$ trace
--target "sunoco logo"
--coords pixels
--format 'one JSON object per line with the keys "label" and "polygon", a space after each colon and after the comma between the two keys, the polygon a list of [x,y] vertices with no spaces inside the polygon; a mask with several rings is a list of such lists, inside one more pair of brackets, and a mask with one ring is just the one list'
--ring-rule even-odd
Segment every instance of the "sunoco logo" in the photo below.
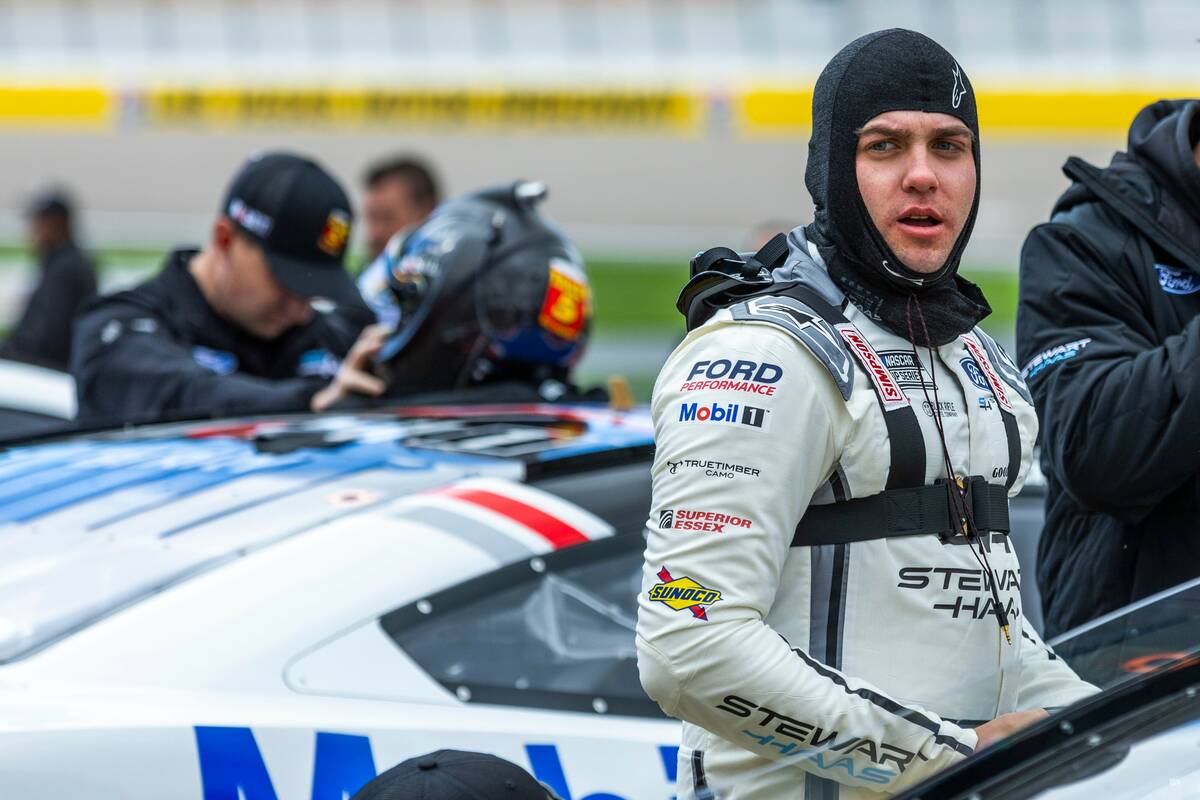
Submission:
{"label": "sunoco logo", "polygon": [[722,600],[720,591],[704,587],[692,578],[685,576],[675,580],[665,566],[656,574],[662,582],[652,587],[648,594],[650,600],[662,603],[675,611],[689,610],[695,618],[705,621],[709,620],[704,608]]}
{"label": "sunoco logo", "polygon": [[768,410],[751,406],[743,406],[738,403],[712,403],[706,404],[685,402],[680,404],[679,421],[684,422],[739,424],[765,431]]}

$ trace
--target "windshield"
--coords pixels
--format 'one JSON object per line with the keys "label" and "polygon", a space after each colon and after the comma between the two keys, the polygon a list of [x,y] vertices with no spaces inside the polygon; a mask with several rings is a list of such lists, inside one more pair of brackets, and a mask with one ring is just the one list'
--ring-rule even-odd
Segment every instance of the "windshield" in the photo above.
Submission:
{"label": "windshield", "polygon": [[1200,580],[1192,581],[1131,605],[1052,640],[1052,647],[1079,675],[1104,691],[1064,709],[1055,709],[1048,720],[1028,728],[902,795],[905,800],[921,798],[1049,798],[1056,800],[1193,797],[1200,791],[1200,604]]}
{"label": "windshield", "polygon": [[1065,659],[1080,676],[1102,688],[1108,688],[1200,651],[1200,578],[1138,602],[1067,633],[1050,642],[1058,654]]}

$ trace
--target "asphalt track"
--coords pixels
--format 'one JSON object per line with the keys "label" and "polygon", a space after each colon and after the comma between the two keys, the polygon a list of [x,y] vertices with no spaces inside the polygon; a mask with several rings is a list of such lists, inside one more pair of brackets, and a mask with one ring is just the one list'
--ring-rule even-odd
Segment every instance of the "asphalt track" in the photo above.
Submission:
{"label": "asphalt track", "polygon": [[[190,133],[137,130],[114,133],[0,133],[7,188],[0,200],[0,242],[19,240],[21,196],[47,181],[60,181],[75,190],[82,203],[86,240],[93,246],[161,246],[202,240],[217,208],[226,181],[248,152],[282,147],[313,154],[352,186],[371,159],[399,151],[420,153],[438,166],[449,194],[521,177],[543,180],[552,188],[547,210],[587,252],[687,261],[696,251],[719,243],[746,247],[748,231],[765,221],[804,221],[812,211],[803,182],[805,143],[797,138],[748,140],[711,133],[703,137],[617,135],[602,137],[552,135],[353,134],[280,132]],[[1067,186],[1059,167],[1073,153],[1103,164],[1122,143],[1115,140],[988,141],[985,134],[982,205],[975,233],[964,260],[972,266],[1015,270],[1021,242],[1029,228],[1045,219],[1055,198]],[[644,400],[658,368],[675,343],[673,337],[632,332],[598,335],[579,370],[590,381],[615,373],[628,375]],[[10,318],[31,274],[26,270],[0,270],[0,318]]]}
{"label": "asphalt track", "polygon": [[[684,262],[697,250],[718,243],[742,245],[749,229],[767,220],[801,221],[812,212],[803,182],[806,142],[798,137],[749,139],[716,130],[698,136],[617,134],[602,137],[582,135],[335,132],[276,131],[182,132],[138,128],[114,132],[8,131],[0,134],[6,189],[0,193],[0,243],[20,238],[20,199],[33,188],[55,180],[73,188],[82,202],[86,235],[92,245],[161,245],[203,238],[227,180],[246,154],[265,149],[287,148],[315,155],[350,185],[355,185],[366,163],[394,152],[416,152],[436,163],[449,195],[521,177],[546,181],[553,191],[547,210],[588,252],[678,258]],[[983,133],[983,200],[975,235],[965,261],[1000,269],[1015,267],[1021,241],[1030,227],[1045,218],[1055,198],[1067,186],[1059,167],[1070,153],[1103,163],[1124,143],[1113,135],[1085,140],[990,138]]]}

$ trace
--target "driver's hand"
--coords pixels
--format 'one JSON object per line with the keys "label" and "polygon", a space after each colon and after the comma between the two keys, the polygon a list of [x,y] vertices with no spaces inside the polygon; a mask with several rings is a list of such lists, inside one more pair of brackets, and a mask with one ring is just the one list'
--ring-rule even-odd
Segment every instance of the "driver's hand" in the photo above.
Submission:
{"label": "driver's hand", "polygon": [[311,398],[310,407],[313,412],[324,411],[349,394],[354,393],[378,397],[385,391],[386,385],[384,381],[371,373],[370,366],[375,357],[379,353],[391,330],[387,325],[372,325],[365,328],[346,356],[330,384],[317,392]]}
{"label": "driver's hand", "polygon": [[1034,709],[1005,714],[976,728],[978,739],[976,747],[976,752],[1025,727],[1046,718],[1049,714],[1043,709]]}

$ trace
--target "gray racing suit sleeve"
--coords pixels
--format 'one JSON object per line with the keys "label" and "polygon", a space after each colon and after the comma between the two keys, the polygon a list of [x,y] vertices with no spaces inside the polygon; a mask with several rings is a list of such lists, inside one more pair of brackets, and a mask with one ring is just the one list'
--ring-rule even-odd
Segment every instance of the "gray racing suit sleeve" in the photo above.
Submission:
{"label": "gray racing suit sleeve", "polygon": [[[671,356],[659,376],[653,399],[657,452],[653,470],[653,496],[637,630],[638,662],[643,686],[665,711],[758,755],[806,771],[817,771],[810,759],[833,742],[862,741],[837,755],[855,759],[854,769],[835,778],[844,784],[895,793],[972,753],[977,740],[975,733],[893,699],[868,683],[820,663],[782,638],[767,623],[796,525],[817,488],[828,479],[851,432],[852,420],[828,371],[806,348],[779,329],[764,325],[715,321],[692,332]],[[871,756],[894,747],[916,755],[897,771],[878,770]],[[732,380],[709,382],[704,376],[723,373]]]}

